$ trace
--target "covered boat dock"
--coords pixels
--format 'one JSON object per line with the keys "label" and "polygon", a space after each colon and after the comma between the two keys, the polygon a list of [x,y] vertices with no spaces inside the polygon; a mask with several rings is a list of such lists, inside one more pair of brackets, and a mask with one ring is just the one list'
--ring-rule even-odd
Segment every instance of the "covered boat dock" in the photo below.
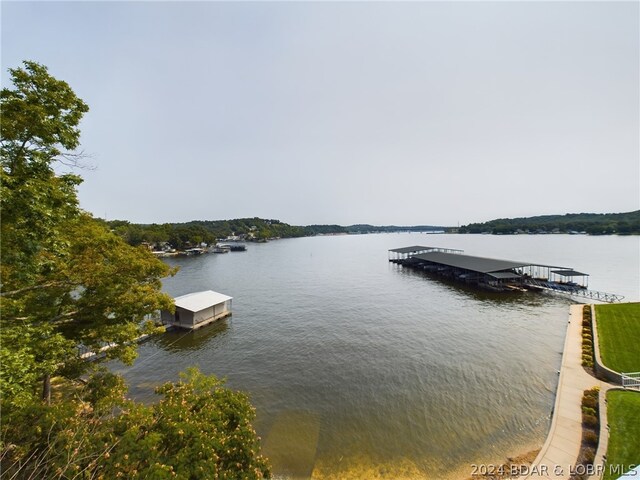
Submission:
{"label": "covered boat dock", "polygon": [[175,312],[166,311],[166,310],[161,311],[161,319],[164,324],[187,329],[196,329],[220,319],[231,315],[231,305],[232,297],[224,294],[209,290],[207,291],[197,292],[179,296],[174,299],[175,307]]}
{"label": "covered boat dock", "polygon": [[488,290],[499,291],[540,291],[545,290],[607,302],[621,301],[622,296],[588,289],[588,274],[574,270],[573,268],[554,265],[548,265],[532,262],[497,259],[467,255],[460,250],[437,247],[413,246],[389,250],[389,261],[403,267],[419,270]]}
{"label": "covered boat dock", "polygon": [[569,270],[559,266],[543,265],[530,262],[515,261],[472,256],[459,253],[450,253],[439,251],[430,251],[409,256],[401,262],[401,265],[435,274],[458,281],[492,290],[514,290],[528,288],[528,279],[535,279],[542,281],[549,281],[552,269],[558,269]]}
{"label": "covered boat dock", "polygon": [[401,260],[405,260],[411,256],[431,252],[437,252],[461,254],[464,250],[453,249],[440,247],[418,246],[410,246],[401,248],[391,249],[388,251],[389,255],[389,261],[396,263],[400,263]]}

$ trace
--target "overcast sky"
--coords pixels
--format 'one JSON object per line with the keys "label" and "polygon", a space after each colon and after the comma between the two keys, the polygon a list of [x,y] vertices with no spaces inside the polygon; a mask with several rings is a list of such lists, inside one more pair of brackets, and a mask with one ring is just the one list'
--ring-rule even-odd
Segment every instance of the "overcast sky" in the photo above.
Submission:
{"label": "overcast sky", "polygon": [[2,85],[7,86],[7,69],[27,59],[47,65],[51,74],[66,81],[91,108],[81,124],[82,146],[96,170],[81,172],[85,180],[79,191],[82,207],[97,216],[143,223],[248,217],[276,218],[292,224],[332,223],[413,224],[453,225],[505,217],[586,212],[620,212],[640,209],[639,100],[639,3],[587,2],[350,2],[105,2],[35,3],[2,1]]}

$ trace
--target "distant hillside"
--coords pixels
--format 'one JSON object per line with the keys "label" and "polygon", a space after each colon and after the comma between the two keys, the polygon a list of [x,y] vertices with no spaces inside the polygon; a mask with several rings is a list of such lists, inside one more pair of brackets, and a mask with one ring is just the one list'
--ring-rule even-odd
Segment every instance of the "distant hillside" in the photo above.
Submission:
{"label": "distant hillside", "polygon": [[481,233],[504,234],[527,233],[586,233],[594,235],[613,234],[640,234],[640,210],[634,212],[605,214],[587,213],[537,216],[522,218],[506,218],[493,220],[482,223],[473,223],[459,228],[459,233]]}
{"label": "distant hillside", "polygon": [[321,234],[336,234],[340,233],[355,234],[377,233],[396,232],[425,232],[444,231],[452,227],[422,225],[414,226],[398,226],[394,225],[382,226],[378,226],[367,224],[356,224],[347,226],[333,225],[312,225],[301,227],[307,236],[311,236]]}
{"label": "distant hillside", "polygon": [[303,227],[292,226],[274,219],[261,219],[256,217],[239,219],[207,221],[193,221],[182,223],[144,224],[136,224],[121,220],[115,220],[107,222],[108,226],[122,237],[131,245],[138,245],[145,243],[155,245],[165,243],[170,244],[173,248],[180,249],[197,245],[201,243],[215,244],[218,239],[234,236],[240,236],[243,240],[256,241],[265,241],[271,238],[299,237],[307,235]]}
{"label": "distant hillside", "polygon": [[273,219],[263,219],[255,217],[229,220],[201,221],[203,220],[181,223],[147,224],[136,224],[121,220],[115,220],[106,222],[110,229],[122,236],[130,245],[138,245],[145,243],[153,245],[168,244],[177,249],[181,249],[195,246],[201,243],[214,244],[217,240],[231,236],[235,236],[245,241],[264,241],[275,238],[287,238],[318,235],[337,234],[371,233],[378,232],[409,231],[417,232],[442,231],[445,227],[429,226],[375,226],[362,224],[349,226],[331,225],[319,225],[295,226]]}
{"label": "distant hillside", "polygon": [[[317,225],[297,226],[288,224],[275,219],[263,219],[255,217],[229,220],[204,220],[181,223],[147,224],[136,224],[121,220],[116,220],[105,222],[111,229],[120,235],[131,245],[139,245],[145,243],[153,245],[168,244],[177,249],[187,248],[201,243],[214,244],[219,240],[233,235],[244,241],[265,241],[275,238],[287,238],[320,235],[377,233],[384,232],[421,232],[456,231],[450,227],[425,225],[411,226],[377,226],[366,224],[359,224],[347,226],[333,225]],[[539,233],[586,233],[595,235],[606,234],[640,234],[640,210],[628,213],[606,214],[585,213],[560,215],[548,215],[522,218],[498,219],[482,223],[474,223],[460,227],[458,233],[490,233],[494,234]]]}
{"label": "distant hillside", "polygon": [[423,225],[413,226],[397,226],[393,225],[387,226],[375,226],[367,224],[358,224],[345,227],[348,233],[371,233],[394,232],[425,232],[444,231],[449,227]]}

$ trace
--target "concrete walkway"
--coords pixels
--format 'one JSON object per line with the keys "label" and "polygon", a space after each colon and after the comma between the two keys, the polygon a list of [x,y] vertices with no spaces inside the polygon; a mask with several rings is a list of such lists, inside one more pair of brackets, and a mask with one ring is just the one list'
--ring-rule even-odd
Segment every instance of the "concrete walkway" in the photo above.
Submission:
{"label": "concrete walkway", "polygon": [[569,479],[572,469],[576,463],[580,448],[582,435],[582,422],[581,401],[584,390],[599,386],[603,395],[611,386],[587,374],[581,364],[582,358],[582,317],[583,305],[571,305],[570,316],[566,336],[552,422],[548,436],[539,454],[530,467],[529,474],[525,479]]}

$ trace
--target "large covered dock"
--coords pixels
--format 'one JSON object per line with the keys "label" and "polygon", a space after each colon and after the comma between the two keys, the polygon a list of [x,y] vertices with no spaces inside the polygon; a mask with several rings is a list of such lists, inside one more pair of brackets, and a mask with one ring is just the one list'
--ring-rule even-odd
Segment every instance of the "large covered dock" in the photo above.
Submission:
{"label": "large covered dock", "polygon": [[[406,267],[421,270],[447,278],[494,291],[552,289],[559,290],[566,288],[573,290],[587,288],[586,282],[588,275],[567,267],[539,264],[533,262],[496,259],[462,254],[460,250],[431,247],[412,246],[399,249],[390,250],[390,261]],[[391,258],[392,253],[396,254],[395,258]]]}
{"label": "large covered dock", "polygon": [[399,248],[389,250],[389,261],[396,263],[418,254],[422,254],[430,252],[437,252],[461,254],[463,250],[440,247],[418,246],[411,246]]}
{"label": "large covered dock", "polygon": [[419,270],[482,288],[497,291],[530,290],[539,291],[546,290],[606,302],[616,302],[622,300],[624,296],[588,289],[588,274],[566,267],[540,264],[532,262],[524,262],[465,255],[462,250],[437,247],[412,246],[389,250],[389,261],[401,266]]}

